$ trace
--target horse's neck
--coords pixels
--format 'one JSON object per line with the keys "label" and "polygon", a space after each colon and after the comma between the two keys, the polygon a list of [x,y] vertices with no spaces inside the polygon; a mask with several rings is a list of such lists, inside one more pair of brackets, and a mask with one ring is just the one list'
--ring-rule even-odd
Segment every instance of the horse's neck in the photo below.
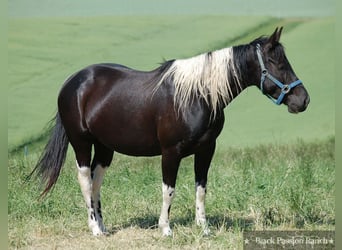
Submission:
{"label": "horse's neck", "polygon": [[232,47],[233,53],[233,63],[234,67],[229,68],[229,76],[231,80],[229,82],[231,88],[233,92],[233,100],[241,93],[246,89],[251,86],[256,86],[257,83],[254,76],[259,66],[254,62],[256,61],[255,56],[253,50],[250,45],[241,45]]}

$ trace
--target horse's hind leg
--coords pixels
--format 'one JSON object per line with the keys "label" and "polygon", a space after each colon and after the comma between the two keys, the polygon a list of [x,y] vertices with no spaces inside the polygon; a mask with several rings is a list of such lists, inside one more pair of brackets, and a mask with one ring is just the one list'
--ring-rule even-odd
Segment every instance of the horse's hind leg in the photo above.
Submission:
{"label": "horse's hind leg", "polygon": [[78,172],[77,175],[81,190],[87,208],[88,214],[88,224],[94,235],[98,235],[102,232],[95,220],[95,214],[94,205],[92,199],[92,183],[90,163],[91,159],[91,155],[92,143],[82,143],[72,144],[75,152],[76,158],[76,163]]}
{"label": "horse's hind leg", "polygon": [[[104,233],[105,229],[103,225],[101,212],[100,199],[100,188],[102,183],[103,177],[105,170],[102,166],[109,165],[112,158],[113,152],[109,155],[108,153],[106,159],[101,161],[100,157],[96,156],[96,152],[94,158],[92,166],[94,165],[93,172],[90,165],[91,157],[91,152],[92,144],[88,142],[73,144],[74,150],[76,155],[78,174],[78,179],[83,196],[87,207],[88,213],[88,223],[89,227],[92,231],[93,235],[100,235]],[[99,156],[102,156],[102,151],[97,150]],[[94,150],[96,151],[96,145]]]}
{"label": "horse's hind leg", "polygon": [[107,168],[110,164],[112,160],[113,156],[113,151],[108,149],[104,146],[98,143],[95,143],[95,153],[94,158],[92,162],[91,168],[92,184],[92,195],[91,200],[93,204],[94,214],[94,219],[98,226],[101,232],[107,232],[103,223],[103,219],[101,209],[100,191],[103,180],[103,178]]}

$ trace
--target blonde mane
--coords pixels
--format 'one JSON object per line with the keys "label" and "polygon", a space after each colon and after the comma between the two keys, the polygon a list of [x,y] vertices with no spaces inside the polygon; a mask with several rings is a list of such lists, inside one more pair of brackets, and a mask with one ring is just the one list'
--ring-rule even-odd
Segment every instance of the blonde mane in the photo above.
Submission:
{"label": "blonde mane", "polygon": [[202,54],[191,58],[175,60],[172,64],[166,71],[156,86],[157,89],[166,79],[172,79],[175,89],[174,101],[177,112],[184,113],[185,109],[192,103],[194,96],[200,97],[204,99],[206,103],[210,106],[213,112],[213,118],[216,114],[217,108],[225,106],[235,97],[233,93],[231,83],[229,81],[229,77],[234,80],[234,88],[238,93],[242,91],[242,87],[239,80],[240,79],[239,74],[236,69],[233,62],[233,48],[224,48],[224,49]]}

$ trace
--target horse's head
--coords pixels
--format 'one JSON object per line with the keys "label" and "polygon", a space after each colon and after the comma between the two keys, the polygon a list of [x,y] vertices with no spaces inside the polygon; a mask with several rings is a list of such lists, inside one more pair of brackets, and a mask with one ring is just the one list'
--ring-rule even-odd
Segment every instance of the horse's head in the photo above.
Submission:
{"label": "horse's head", "polygon": [[283,103],[288,106],[288,111],[291,113],[296,113],[304,111],[307,107],[310,101],[309,95],[300,79],[298,79],[285,55],[284,48],[279,42],[282,30],[277,28],[271,36],[269,37],[257,39],[250,44],[253,45],[258,62],[260,75],[259,73],[260,84],[259,87],[263,94],[267,96],[275,103],[279,105]]}

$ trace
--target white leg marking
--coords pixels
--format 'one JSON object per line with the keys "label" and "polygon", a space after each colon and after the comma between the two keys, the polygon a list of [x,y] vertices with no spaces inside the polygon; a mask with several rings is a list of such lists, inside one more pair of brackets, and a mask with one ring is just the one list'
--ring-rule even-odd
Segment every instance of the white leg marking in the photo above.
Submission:
{"label": "white leg marking", "polygon": [[171,204],[175,194],[175,189],[163,183],[162,186],[163,200],[161,212],[159,220],[159,226],[161,229],[164,237],[165,236],[170,236],[172,235],[172,231],[169,224],[169,215]]}
{"label": "white leg marking", "polygon": [[210,232],[206,221],[205,208],[205,204],[206,188],[196,183],[196,221],[197,225],[202,226],[205,235],[208,235]]}
{"label": "white leg marking", "polygon": [[103,178],[107,168],[103,167],[99,164],[94,170],[93,174],[92,193],[92,197],[94,206],[95,214],[95,218],[102,233],[106,232],[105,225],[104,227],[103,221],[101,207],[100,195],[100,191],[103,180]]}
{"label": "white leg marking", "polygon": [[92,231],[93,235],[99,235],[103,234],[103,233],[96,219],[96,217],[94,207],[94,203],[92,199],[92,185],[91,172],[90,167],[82,166],[80,167],[77,163],[78,175],[78,179],[84,199],[85,200],[88,212],[88,223],[89,227]]}

